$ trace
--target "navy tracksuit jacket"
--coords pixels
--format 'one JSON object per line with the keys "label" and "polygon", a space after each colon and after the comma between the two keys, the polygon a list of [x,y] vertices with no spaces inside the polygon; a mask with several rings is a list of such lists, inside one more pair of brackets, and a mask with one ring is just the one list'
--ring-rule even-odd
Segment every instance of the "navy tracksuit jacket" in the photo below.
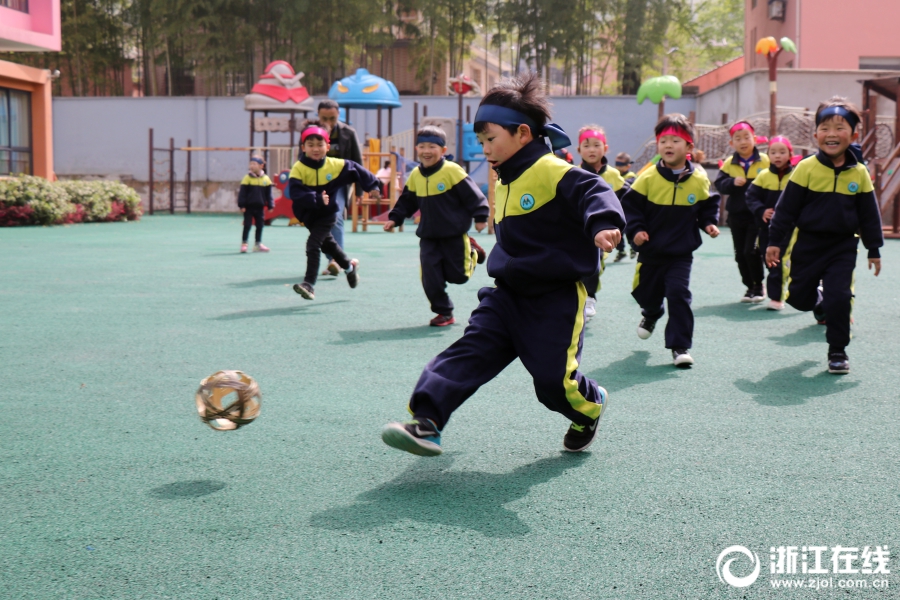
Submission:
{"label": "navy tracksuit jacket", "polygon": [[[792,167],[789,163],[781,170],[772,165],[755,178],[747,187],[745,198],[746,205],[755,218],[759,228],[758,241],[758,246],[763,256],[769,244],[768,225],[762,218],[767,209],[773,209],[790,178]],[[773,301],[783,301],[783,281],[781,264],[769,269],[766,279],[766,288],[767,296]],[[780,251],[784,253],[786,247],[782,246]]]}
{"label": "navy tracksuit jacket", "polygon": [[[630,184],[617,169],[609,168],[608,161],[604,155],[601,161],[602,167],[596,171],[583,161],[580,168],[588,172],[597,174],[607,182],[620,201],[624,195],[630,188]],[[605,256],[602,252],[600,266],[598,273],[594,276],[586,278],[583,281],[590,297],[595,298],[597,293],[601,287],[600,279],[605,269]],[[624,252],[625,248],[625,237],[624,235],[615,249]]]}
{"label": "navy tracksuit jacket", "polygon": [[453,411],[518,357],[531,375],[537,397],[548,408],[581,425],[592,425],[600,413],[598,384],[578,371],[583,341],[585,288],[580,279],[597,273],[600,253],[593,240],[598,231],[625,227],[619,199],[603,180],[555,157],[541,140],[525,146],[497,168],[500,178],[496,186],[495,219],[496,242],[488,259],[488,272],[496,281],[496,287],[479,290],[480,304],[472,314],[463,337],[429,362],[419,379],[410,401],[410,411],[417,417],[429,418],[442,430]]}
{"label": "navy tracksuit jacket", "polygon": [[648,169],[634,181],[622,202],[627,222],[626,233],[630,240],[641,231],[647,232],[650,239],[637,248],[639,252],[632,293],[646,318],[659,319],[666,313],[663,301],[667,301],[670,314],[665,333],[666,348],[691,349],[694,320],[690,306],[692,298],[689,286],[693,252],[702,244],[700,230],[718,222],[719,210],[719,195],[710,191],[710,184],[705,171],[688,161],[683,173],[675,174],[660,160],[655,167]]}

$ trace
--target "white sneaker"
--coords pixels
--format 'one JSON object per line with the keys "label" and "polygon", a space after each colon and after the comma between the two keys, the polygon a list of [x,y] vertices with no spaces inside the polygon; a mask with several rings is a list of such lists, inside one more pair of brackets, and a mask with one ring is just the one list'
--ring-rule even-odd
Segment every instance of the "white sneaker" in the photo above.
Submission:
{"label": "white sneaker", "polygon": [[676,367],[685,368],[690,368],[694,363],[694,361],[687,349],[672,349],[673,363]]}
{"label": "white sneaker", "polygon": [[785,304],[783,301],[771,300],[767,306],[767,310],[776,311],[780,311],[784,309]]}
{"label": "white sneaker", "polygon": [[587,322],[596,315],[596,299],[589,297],[585,300],[584,313],[585,322]]}

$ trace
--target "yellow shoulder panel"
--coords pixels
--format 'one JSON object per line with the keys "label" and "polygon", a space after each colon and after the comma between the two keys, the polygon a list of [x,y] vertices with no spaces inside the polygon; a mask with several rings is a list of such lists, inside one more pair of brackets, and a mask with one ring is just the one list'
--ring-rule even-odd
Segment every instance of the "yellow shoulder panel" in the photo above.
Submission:
{"label": "yellow shoulder panel", "polygon": [[507,186],[497,182],[495,199],[495,222],[499,223],[504,217],[519,216],[531,213],[555,198],[557,185],[562,178],[574,166],[556,157],[552,154],[546,154],[539,159],[517,179]]}

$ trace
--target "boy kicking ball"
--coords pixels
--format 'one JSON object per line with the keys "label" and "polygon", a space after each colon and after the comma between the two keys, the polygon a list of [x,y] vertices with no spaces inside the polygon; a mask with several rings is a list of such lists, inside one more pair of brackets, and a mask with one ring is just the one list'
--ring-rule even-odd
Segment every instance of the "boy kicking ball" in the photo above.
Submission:
{"label": "boy kicking ball", "polygon": [[578,371],[582,347],[586,291],[581,279],[598,272],[599,250],[612,251],[620,239],[624,219],[618,198],[603,180],[555,157],[544,141],[548,137],[555,150],[572,144],[563,130],[549,122],[549,104],[535,74],[498,84],[483,98],[475,117],[475,130],[487,160],[498,173],[495,213],[496,243],[487,261],[488,274],[495,278],[497,286],[479,290],[480,303],[471,316],[463,337],[427,364],[416,385],[409,404],[412,420],[387,424],[381,434],[386,445],[422,456],[441,455],[441,434],[453,411],[518,357],[531,375],[539,402],[572,421],[562,443],[567,452],[586,450],[594,440],[607,400],[607,392]]}

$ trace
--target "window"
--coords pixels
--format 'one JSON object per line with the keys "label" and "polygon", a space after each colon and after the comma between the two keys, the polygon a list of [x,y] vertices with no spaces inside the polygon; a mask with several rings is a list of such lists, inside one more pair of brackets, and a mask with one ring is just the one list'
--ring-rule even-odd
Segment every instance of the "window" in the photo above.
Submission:
{"label": "window", "polygon": [[32,174],[31,119],[31,94],[22,91],[0,88],[0,175],[6,175],[22,173],[27,174]]}
{"label": "window", "polygon": [[0,6],[23,12],[28,13],[28,0],[0,0]]}
{"label": "window", "polygon": [[859,68],[862,70],[893,70],[900,71],[900,57],[859,57]]}
{"label": "window", "polygon": [[756,8],[757,6],[757,0],[752,0],[751,5],[751,10]]}

